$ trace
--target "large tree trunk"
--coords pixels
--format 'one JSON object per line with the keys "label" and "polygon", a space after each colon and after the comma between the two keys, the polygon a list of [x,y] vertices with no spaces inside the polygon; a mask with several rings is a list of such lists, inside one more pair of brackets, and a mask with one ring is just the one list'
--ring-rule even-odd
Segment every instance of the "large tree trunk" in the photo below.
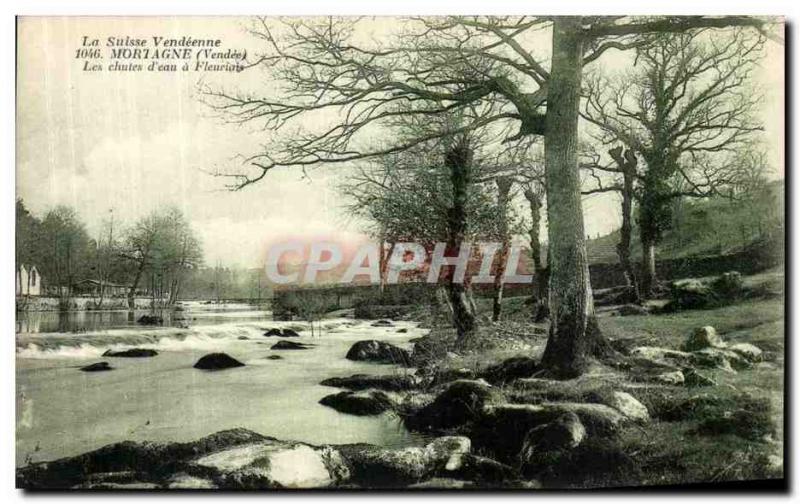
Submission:
{"label": "large tree trunk", "polygon": [[549,250],[548,254],[550,325],[549,337],[542,360],[542,367],[550,374],[556,377],[566,378],[578,376],[586,370],[589,357],[599,351],[602,338],[596,321],[590,284],[581,201],[581,185],[577,159],[579,107],[583,58],[583,43],[580,18],[555,18],[553,26],[553,54],[548,90],[545,142],[545,155]]}
{"label": "large tree trunk", "polygon": [[655,173],[659,168],[657,160],[648,161],[648,172],[645,177],[639,213],[639,229],[642,248],[642,266],[641,271],[640,294],[644,300],[653,296],[653,289],[656,283],[655,256],[655,246],[659,236],[662,217],[660,213],[661,204],[659,196],[659,184],[658,177]]}
{"label": "large tree trunk", "polygon": [[[459,143],[448,150],[445,155],[445,164],[450,171],[453,191],[453,204],[448,213],[448,254],[457,255],[463,242],[467,227],[466,210],[467,192],[471,178],[472,150],[464,143]],[[448,295],[453,312],[453,321],[457,334],[457,345],[462,347],[468,344],[475,332],[476,326],[476,318],[472,308],[466,287],[463,282],[457,282],[454,275],[455,268],[451,267],[447,276]]]}
{"label": "large tree trunk", "polygon": [[646,235],[641,238],[642,244],[642,253],[643,257],[641,289],[641,294],[645,299],[652,297],[654,288],[657,282],[655,256],[655,241]]}
{"label": "large tree trunk", "polygon": [[495,180],[498,189],[499,229],[499,233],[501,240],[501,246],[494,281],[493,310],[492,317],[492,321],[496,322],[500,320],[502,310],[502,306],[504,283],[504,279],[510,248],[510,234],[508,228],[508,213],[507,211],[509,195],[513,180],[509,177],[501,177]]}
{"label": "large tree trunk", "polygon": [[631,258],[632,224],[632,207],[634,196],[634,184],[636,173],[637,159],[635,153],[630,149],[625,150],[624,155],[621,146],[610,150],[609,153],[623,172],[622,209],[622,226],[620,232],[620,241],[617,246],[617,253],[624,273],[627,286],[631,289],[631,300],[637,304],[641,302],[637,277]]}

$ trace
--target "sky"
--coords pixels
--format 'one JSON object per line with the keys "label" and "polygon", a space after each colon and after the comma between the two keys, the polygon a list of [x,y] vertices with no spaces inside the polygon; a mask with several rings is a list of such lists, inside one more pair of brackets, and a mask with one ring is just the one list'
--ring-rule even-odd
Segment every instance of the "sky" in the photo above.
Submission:
{"label": "sky", "polygon": [[[220,38],[223,48],[253,51],[262,43],[246,32],[247,20],[230,17],[113,17],[24,17],[19,19],[18,34],[16,193],[35,214],[41,215],[51,207],[62,203],[75,208],[93,235],[99,232],[102,222],[113,214],[116,224],[125,225],[163,205],[175,205],[182,209],[202,241],[207,265],[261,267],[269,244],[286,239],[334,238],[340,242],[363,242],[364,224],[349,217],[344,210],[345,202],[336,187],[346,179],[348,167],[321,167],[306,174],[294,169],[274,170],[261,182],[236,193],[225,189],[226,181],[211,174],[237,164],[237,154],[253,154],[271,135],[255,126],[226,124],[214,117],[197,96],[198,80],[228,89],[240,87],[274,93],[273,84],[258,70],[239,73],[153,72],[86,72],[75,54],[84,36],[104,40],[108,37],[175,37]],[[763,114],[770,157],[779,174],[783,174],[783,47],[769,42],[767,60],[757,79],[766,93]],[[618,199],[604,194],[584,200],[586,231],[591,236],[605,234],[619,226]],[[397,22],[389,17],[364,22],[363,38],[378,37]],[[609,51],[602,64],[613,67],[626,61]],[[312,127],[319,118],[310,118],[305,126]]]}

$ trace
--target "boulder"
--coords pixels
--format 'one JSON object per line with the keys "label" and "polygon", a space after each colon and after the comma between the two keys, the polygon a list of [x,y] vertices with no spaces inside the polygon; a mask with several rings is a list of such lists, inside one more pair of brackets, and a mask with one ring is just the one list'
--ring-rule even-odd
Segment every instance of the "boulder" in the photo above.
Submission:
{"label": "boulder", "polygon": [[629,393],[621,391],[613,391],[606,399],[605,404],[614,408],[630,419],[642,422],[646,422],[650,420],[650,416],[647,408]]}
{"label": "boulder", "polygon": [[279,341],[270,347],[271,350],[303,350],[311,348],[309,345],[301,343],[289,341]]}
{"label": "boulder", "polygon": [[402,391],[414,389],[418,386],[418,381],[413,375],[377,375],[356,374],[348,377],[335,377],[326,379],[320,382],[321,385],[355,390],[375,389],[389,391]]}
{"label": "boulder", "polygon": [[587,434],[584,426],[577,414],[573,412],[565,412],[549,423],[537,426],[529,430],[525,436],[519,455],[519,459],[522,464],[530,464],[536,462],[543,453],[568,450],[577,447],[585,438]]}
{"label": "boulder", "polygon": [[413,430],[422,431],[437,431],[454,428],[476,420],[482,415],[483,408],[489,404],[502,400],[502,395],[498,389],[481,380],[458,380],[451,383],[440,393],[436,397],[433,402],[404,419],[407,427]]}
{"label": "boulder", "polygon": [[716,386],[717,382],[711,378],[701,373],[694,369],[684,370],[684,384],[688,387],[699,387]]}
{"label": "boulder", "polygon": [[393,409],[395,405],[394,401],[385,393],[380,391],[367,390],[369,391],[347,391],[329,395],[322,398],[318,403],[332,408],[341,413],[363,416],[377,415]]}
{"label": "boulder", "polygon": [[148,315],[146,314],[139,317],[136,323],[143,325],[163,325],[163,317],[155,315]]}
{"label": "boulder", "polygon": [[735,271],[731,271],[722,274],[711,282],[711,286],[717,297],[726,300],[734,300],[740,297],[744,290],[744,284],[741,273]]}
{"label": "boulder", "polygon": [[404,334],[409,332],[407,328],[400,328],[395,332],[400,333]]}
{"label": "boulder", "polygon": [[403,396],[397,406],[397,411],[401,417],[406,417],[414,415],[423,408],[433,403],[436,397],[435,394],[414,392]]}
{"label": "boulder", "polygon": [[80,368],[81,371],[88,372],[94,372],[109,371],[115,369],[107,362],[97,362],[99,363],[94,363]]}
{"label": "boulder", "polygon": [[723,274],[708,283],[697,279],[686,279],[673,282],[670,286],[670,302],[664,307],[664,311],[673,311],[681,309],[706,309],[729,304],[743,297],[748,292],[740,273],[733,271]]}
{"label": "boulder", "polygon": [[702,309],[712,306],[715,300],[714,294],[710,286],[697,279],[684,279],[671,282],[669,292],[670,301],[664,308],[665,311],[673,311],[683,309]]}
{"label": "boulder", "polygon": [[[98,482],[105,483],[156,482],[167,481],[180,472],[177,468],[183,466],[192,459],[213,452],[244,444],[264,441],[269,438],[245,429],[233,429],[219,432],[191,442],[162,444],[158,443],[125,441],[105,446],[83,454],[47,462],[33,464],[17,469],[17,487],[29,489],[69,489]],[[192,476],[208,479],[205,475],[198,475],[193,473]]]}
{"label": "boulder", "polygon": [[612,435],[631,420],[615,409],[603,404],[590,403],[547,402],[536,404],[501,403],[485,407],[481,418],[470,427],[469,434],[476,449],[491,454],[501,462],[515,465],[519,463],[519,454],[527,435],[532,429],[552,423],[567,413],[576,414],[588,436],[606,437]]}
{"label": "boulder", "polygon": [[449,478],[436,477],[425,481],[408,485],[408,489],[435,490],[458,490],[471,488],[475,488],[475,482]]}
{"label": "boulder", "polygon": [[692,357],[689,353],[690,359],[673,363],[668,360],[652,360],[642,357],[632,357],[628,363],[629,367],[629,373],[633,381],[667,384],[674,384],[673,381],[677,381],[682,382],[676,373],[680,373],[682,367],[687,366],[692,362]]}
{"label": "boulder", "polygon": [[238,340],[245,341],[250,339],[246,336],[240,336],[236,339]]}
{"label": "boulder", "polygon": [[165,485],[167,489],[186,490],[197,490],[216,489],[217,487],[210,479],[195,477],[183,472],[176,474],[169,479]]}
{"label": "boulder", "polygon": [[738,353],[725,348],[706,348],[693,353],[692,363],[699,367],[716,368],[732,372],[736,370],[748,369],[751,365],[750,361]]}
{"label": "boulder", "polygon": [[299,337],[300,335],[298,332],[292,329],[288,328],[284,328],[281,335],[283,337]]}
{"label": "boulder", "polygon": [[636,316],[649,315],[649,311],[644,307],[640,305],[634,304],[626,304],[619,307],[616,311],[617,314],[621,316]]}
{"label": "boulder", "polygon": [[140,358],[147,357],[152,357],[158,355],[157,351],[150,349],[134,348],[130,349],[118,351],[110,350],[110,349],[103,353],[103,356],[112,357]]}
{"label": "boulder", "polygon": [[517,356],[505,360],[495,365],[489,367],[482,373],[482,377],[486,379],[489,383],[498,384],[507,383],[519,378],[527,378],[534,374],[538,369],[538,363],[532,358],[521,356]]}
{"label": "boulder", "polygon": [[684,384],[685,378],[681,370],[677,370],[675,371],[671,371],[658,374],[652,377],[652,381],[663,384],[668,385],[679,385]]}
{"label": "boulder", "polygon": [[370,325],[373,327],[394,327],[394,325],[391,321],[387,320],[377,320]]}
{"label": "boulder", "polygon": [[436,439],[424,447],[411,447],[399,449],[378,448],[373,446],[355,445],[340,448],[350,467],[353,482],[368,487],[400,487],[424,481],[434,476],[462,454],[470,452],[471,446],[470,439],[459,436],[447,436]]}
{"label": "boulder", "polygon": [[197,369],[210,370],[217,370],[244,366],[244,364],[230,356],[224,353],[212,353],[202,357],[192,366]]}
{"label": "boulder", "polygon": [[271,360],[279,360],[283,359],[283,357],[279,355],[270,355],[265,357],[265,358]]}
{"label": "boulder", "polygon": [[621,412],[607,405],[594,403],[562,402],[546,402],[538,404],[514,404],[510,403],[491,405],[484,409],[484,418],[486,422],[494,422],[498,433],[508,432],[512,434],[523,435],[535,427],[550,423],[567,413],[572,413],[576,414],[589,435],[607,435],[615,432],[629,421]]}
{"label": "boulder", "polygon": [[317,447],[301,443],[266,439],[260,442],[241,445],[225,449],[201,456],[190,462],[186,471],[195,476],[210,479],[221,489],[250,489],[279,488],[296,489],[327,488],[349,478],[350,474],[346,462],[337,451],[329,447]]}
{"label": "boulder", "polygon": [[630,356],[657,362],[659,363],[673,366],[678,365],[684,365],[690,362],[692,358],[691,353],[658,347],[641,346],[634,348],[630,351]]}
{"label": "boulder", "polygon": [[279,337],[283,335],[281,329],[277,328],[272,328],[268,330],[263,334],[266,337],[272,337],[277,336]]}
{"label": "boulder", "polygon": [[690,335],[682,345],[681,349],[687,352],[691,352],[701,350],[708,348],[722,348],[727,346],[712,326],[705,326],[694,329]]}
{"label": "boulder", "polygon": [[430,386],[439,386],[453,381],[462,379],[473,380],[477,378],[477,374],[474,370],[467,368],[450,368],[446,369],[436,369],[432,371],[432,377],[430,382]]}
{"label": "boulder", "polygon": [[486,457],[479,456],[468,453],[463,453],[451,458],[446,465],[442,474],[457,480],[465,480],[475,482],[482,484],[488,483],[495,484],[510,481],[514,481],[520,478],[519,472],[511,466]]}
{"label": "boulder", "polygon": [[736,353],[750,362],[757,362],[762,360],[763,352],[761,349],[754,345],[747,343],[737,343],[727,347],[728,350]]}
{"label": "boulder", "polygon": [[365,340],[357,342],[350,348],[345,357],[349,360],[358,361],[365,361],[381,363],[397,364],[407,366],[410,362],[410,355],[408,351],[386,342],[374,340]]}

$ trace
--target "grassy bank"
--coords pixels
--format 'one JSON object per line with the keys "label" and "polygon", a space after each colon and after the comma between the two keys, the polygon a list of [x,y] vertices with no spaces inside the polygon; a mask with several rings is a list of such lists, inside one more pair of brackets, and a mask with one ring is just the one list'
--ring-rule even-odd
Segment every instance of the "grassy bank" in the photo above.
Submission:
{"label": "grassy bank", "polygon": [[[763,297],[709,310],[692,310],[666,314],[618,316],[607,310],[599,312],[599,322],[603,332],[623,353],[639,346],[658,347],[678,350],[694,328],[712,325],[727,343],[752,343],[764,352],[758,363],[739,370],[703,369],[701,374],[714,383],[706,386],[667,385],[641,382],[622,369],[597,363],[588,374],[578,379],[561,382],[538,381],[532,386],[523,379],[499,385],[506,401],[524,404],[542,404],[548,402],[586,402],[611,391],[625,391],[647,407],[651,420],[644,424],[629,424],[613,435],[590,438],[578,447],[564,452],[539,468],[533,476],[546,487],[615,487],[637,485],[667,485],[748,480],[778,479],[783,477],[784,303],[781,295],[783,271],[773,271],[745,279],[747,285],[769,293]],[[525,356],[538,360],[546,342],[546,326],[529,322],[530,307],[524,297],[505,300],[503,321],[496,323],[487,322],[488,306],[480,304],[478,308],[484,322],[480,329],[479,348],[458,354],[443,352],[433,365],[442,373],[468,370],[476,376],[486,376],[486,371],[512,357]],[[432,328],[430,340],[450,341],[454,331],[444,325]]]}

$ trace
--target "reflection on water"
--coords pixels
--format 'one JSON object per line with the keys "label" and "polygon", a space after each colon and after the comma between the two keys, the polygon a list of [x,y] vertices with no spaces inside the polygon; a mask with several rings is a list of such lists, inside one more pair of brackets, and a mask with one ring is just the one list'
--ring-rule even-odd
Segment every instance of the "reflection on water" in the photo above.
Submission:
{"label": "reflection on water", "polygon": [[[143,315],[150,314],[150,310],[96,310],[92,311],[39,311],[17,312],[16,317],[16,333],[70,333],[93,332],[105,329],[117,329],[139,325],[135,322]],[[255,306],[240,304],[205,304],[197,302],[185,302],[180,305],[181,311],[164,310],[161,314],[164,320],[164,326],[185,327],[196,324],[212,324],[227,323],[237,320],[252,320],[256,318],[269,318],[270,312],[259,310]]]}
{"label": "reflection on water", "polygon": [[[34,311],[17,313],[16,326],[16,333],[42,333],[65,332],[88,332],[108,328],[119,328],[134,325],[136,319],[148,311],[135,311],[119,310],[117,311],[72,311],[68,312],[50,311]],[[165,314],[165,323],[172,325],[171,314]]]}

